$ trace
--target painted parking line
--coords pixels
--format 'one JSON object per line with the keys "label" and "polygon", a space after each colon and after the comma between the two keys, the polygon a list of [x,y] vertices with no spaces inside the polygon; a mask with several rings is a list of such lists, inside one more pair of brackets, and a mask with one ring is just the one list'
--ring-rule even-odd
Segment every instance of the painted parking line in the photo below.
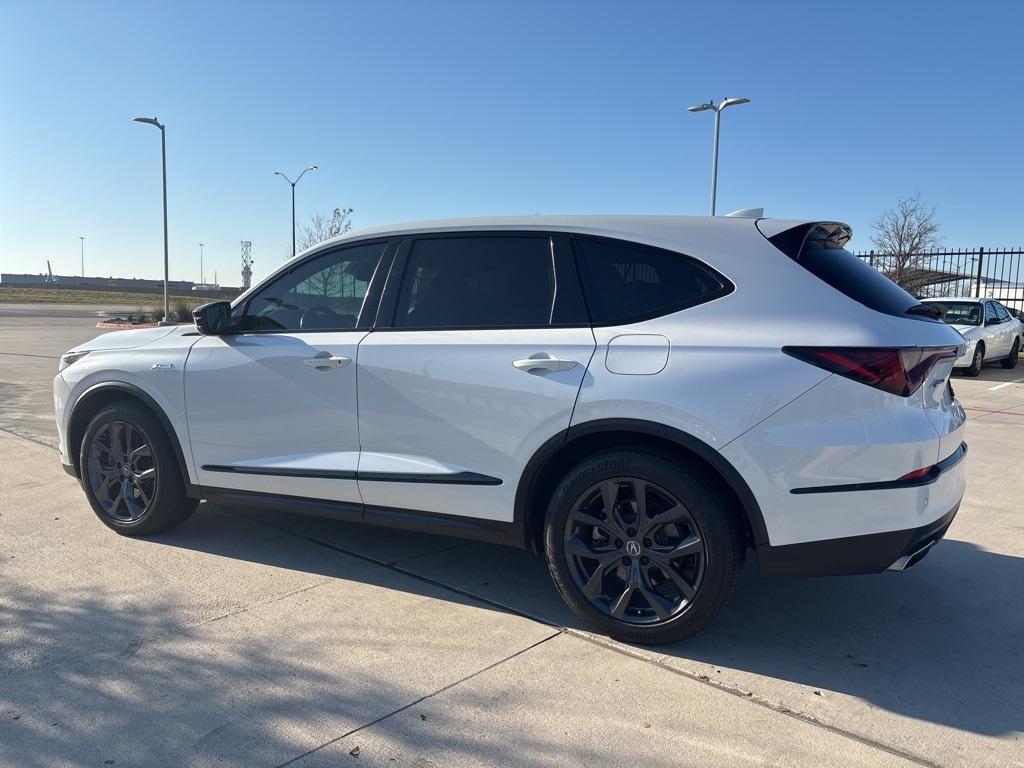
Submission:
{"label": "painted parking line", "polygon": [[999,384],[995,386],[989,388],[989,391],[993,391],[998,390],[1011,385],[1016,384],[1024,383],[1024,378],[1020,378],[1015,380]]}

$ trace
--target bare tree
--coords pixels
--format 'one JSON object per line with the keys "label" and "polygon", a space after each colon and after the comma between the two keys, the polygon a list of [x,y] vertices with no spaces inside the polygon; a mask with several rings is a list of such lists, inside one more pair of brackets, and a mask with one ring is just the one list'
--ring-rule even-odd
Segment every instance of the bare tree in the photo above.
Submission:
{"label": "bare tree", "polygon": [[352,228],[351,217],[353,208],[336,208],[328,215],[317,213],[311,215],[309,224],[301,226],[298,236],[298,251],[303,251],[328,239],[347,233]]}
{"label": "bare tree", "polygon": [[925,205],[918,194],[898,200],[896,207],[888,210],[874,223],[875,233],[872,237],[873,243],[882,254],[884,273],[911,294],[919,291],[931,281],[923,264],[927,257],[927,252],[938,248],[942,242],[938,235],[939,225],[935,219],[935,209]]}
{"label": "bare tree", "polygon": [[[329,214],[317,213],[311,215],[309,223],[301,227],[297,239],[297,251],[301,252],[331,238],[347,233],[352,228],[351,217],[353,208],[335,208]],[[329,304],[329,299],[344,296],[347,281],[340,264],[334,264],[306,278],[302,292],[321,297],[325,306]]]}
{"label": "bare tree", "polygon": [[[346,233],[352,229],[351,217],[354,209],[350,208],[336,208],[326,214],[319,212],[311,215],[308,224],[300,225],[296,239],[296,253],[300,253],[305,250],[329,239]],[[290,243],[283,256],[287,261],[292,255]]]}

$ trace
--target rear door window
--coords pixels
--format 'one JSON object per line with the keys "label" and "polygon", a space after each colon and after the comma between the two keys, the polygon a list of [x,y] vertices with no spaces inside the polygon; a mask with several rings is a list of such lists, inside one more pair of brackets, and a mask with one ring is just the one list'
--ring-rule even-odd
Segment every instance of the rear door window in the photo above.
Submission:
{"label": "rear door window", "polygon": [[1004,322],[1010,319],[1009,313],[1004,306],[997,302],[993,302],[998,318],[1000,322]]}
{"label": "rear door window", "polygon": [[579,237],[573,239],[575,255],[592,321],[596,325],[625,324],[668,314],[723,296],[732,290],[732,285],[723,277],[705,265],[680,253],[627,242]]}
{"label": "rear door window", "polygon": [[394,326],[400,328],[480,328],[549,326],[552,322],[556,294],[553,252],[550,238],[546,236],[461,236],[418,239],[412,244],[395,307]]}

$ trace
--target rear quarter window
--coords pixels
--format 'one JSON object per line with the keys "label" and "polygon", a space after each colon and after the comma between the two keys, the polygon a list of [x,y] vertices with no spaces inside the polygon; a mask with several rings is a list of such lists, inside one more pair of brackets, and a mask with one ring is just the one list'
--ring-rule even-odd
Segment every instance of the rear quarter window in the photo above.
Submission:
{"label": "rear quarter window", "polygon": [[734,288],[725,278],[707,266],[687,256],[676,252],[620,241],[574,237],[573,248],[592,322],[596,325],[624,324],[669,314],[726,295]]}

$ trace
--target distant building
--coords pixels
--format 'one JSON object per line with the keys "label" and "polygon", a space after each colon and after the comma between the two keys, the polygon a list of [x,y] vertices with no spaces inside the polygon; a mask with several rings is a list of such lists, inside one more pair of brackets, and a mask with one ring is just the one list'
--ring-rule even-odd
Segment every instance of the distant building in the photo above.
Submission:
{"label": "distant building", "polygon": [[[16,285],[66,289],[109,290],[137,293],[163,293],[164,280],[131,278],[68,276],[64,275],[0,273],[0,285]],[[173,294],[183,295],[198,292],[238,295],[242,288],[227,287],[211,284],[197,284],[190,281],[172,281],[168,282],[169,291]]]}

